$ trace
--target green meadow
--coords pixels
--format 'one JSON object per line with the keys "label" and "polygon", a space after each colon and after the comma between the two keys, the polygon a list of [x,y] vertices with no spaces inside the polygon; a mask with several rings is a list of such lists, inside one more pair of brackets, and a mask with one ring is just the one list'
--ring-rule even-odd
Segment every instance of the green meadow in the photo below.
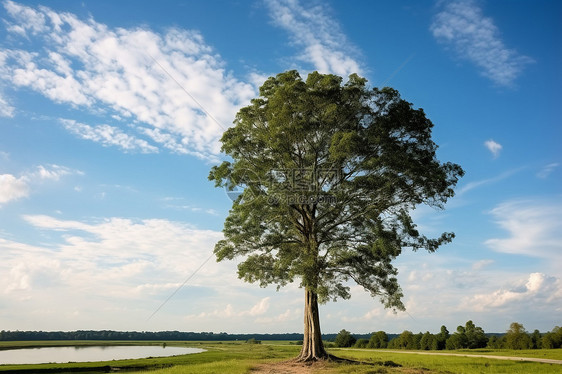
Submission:
{"label": "green meadow", "polygon": [[[202,353],[171,357],[124,360],[101,362],[29,365],[0,365],[0,372],[13,373],[57,373],[80,372],[99,373],[113,371],[136,373],[170,374],[193,373],[201,374],[212,373],[259,373],[263,365],[286,361],[298,354],[300,347],[290,342],[269,341],[256,344],[230,341],[226,342],[165,342],[169,346],[184,346],[207,349]],[[306,367],[306,373],[399,373],[418,374],[441,373],[522,373],[562,373],[562,365],[532,362],[500,360],[476,357],[461,357],[441,355],[423,355],[412,353],[397,353],[381,350],[333,348],[328,351],[335,356],[351,360],[356,362],[329,362],[325,364]],[[47,346],[124,345],[161,345],[161,342],[73,341],[39,342],[0,342],[0,349]],[[562,360],[562,349],[521,351],[481,349],[476,350],[447,351],[451,353],[544,358]]]}

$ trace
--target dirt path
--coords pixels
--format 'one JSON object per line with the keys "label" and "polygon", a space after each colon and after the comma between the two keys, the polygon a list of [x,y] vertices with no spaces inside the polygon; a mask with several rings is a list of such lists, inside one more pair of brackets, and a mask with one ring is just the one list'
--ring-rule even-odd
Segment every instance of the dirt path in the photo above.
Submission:
{"label": "dirt path", "polygon": [[487,358],[503,360],[520,361],[526,361],[546,363],[562,365],[562,360],[540,358],[522,357],[503,356],[491,355],[470,354],[450,353],[442,353],[421,351],[417,352],[413,351],[385,350],[371,350],[375,352],[387,353],[391,352],[392,353],[413,354],[432,355],[452,356],[463,357],[472,357]]}

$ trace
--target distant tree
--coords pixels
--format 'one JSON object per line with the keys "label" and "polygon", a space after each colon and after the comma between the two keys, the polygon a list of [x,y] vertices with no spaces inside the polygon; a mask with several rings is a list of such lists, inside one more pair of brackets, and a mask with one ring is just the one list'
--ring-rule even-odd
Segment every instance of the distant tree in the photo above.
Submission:
{"label": "distant tree", "polygon": [[414,343],[412,348],[410,349],[416,349],[416,350],[420,349],[420,343],[423,336],[423,335],[420,331],[419,333],[414,335]]}
{"label": "distant tree", "polygon": [[355,342],[354,347],[357,348],[367,348],[369,341],[368,339],[359,339]]}
{"label": "distant tree", "polygon": [[419,349],[424,350],[431,350],[434,344],[434,341],[436,341],[435,337],[428,331],[424,333],[420,341],[419,348]]}
{"label": "distant tree", "polygon": [[503,338],[502,338],[494,335],[490,337],[488,341],[487,347],[493,349],[499,349],[503,348]]}
{"label": "distant tree", "polygon": [[561,348],[562,346],[562,328],[558,326],[556,326],[552,331],[545,334],[544,335],[541,340],[541,345],[543,349],[548,349]]}
{"label": "distant tree", "polygon": [[337,347],[350,347],[354,345],[356,341],[356,339],[351,333],[344,329],[340,331],[336,337],[334,342]]}
{"label": "distant tree", "polygon": [[261,341],[259,340],[254,339],[256,338],[251,338],[246,340],[246,344],[261,344]]}
{"label": "distant tree", "polygon": [[394,342],[391,348],[389,345],[389,348],[405,349],[411,350],[416,349],[415,339],[414,335],[411,331],[405,330],[397,337],[390,342]]}
{"label": "distant tree", "polygon": [[245,257],[238,265],[238,276],[246,281],[281,287],[296,280],[304,290],[304,342],[298,362],[329,358],[321,339],[319,303],[351,296],[347,281],[353,280],[389,308],[403,310],[402,294],[392,262],[406,248],[433,252],[453,239],[454,233],[445,233],[434,239],[421,235],[409,214],[415,207],[424,204],[441,209],[454,194],[453,188],[464,172],[458,164],[440,162],[436,157],[437,146],[431,138],[432,124],[422,109],[416,109],[392,88],[369,88],[366,80],[353,73],[345,84],[340,76],[312,72],[304,81],[297,71],[288,71],[269,78],[260,88],[259,95],[237,113],[234,123],[221,137],[222,151],[232,159],[210,169],[209,179],[218,187],[234,188],[244,186],[239,196],[235,199],[224,224],[224,239],[217,243],[214,251],[219,261]]}
{"label": "distant tree", "polygon": [[471,349],[482,348],[486,347],[488,340],[485,334],[483,329],[480,327],[478,327],[470,320],[465,323],[465,332],[467,339],[467,348]]}
{"label": "distant tree", "polygon": [[538,349],[542,348],[542,336],[539,330],[535,329],[531,336],[531,348],[534,349]]}
{"label": "distant tree", "polygon": [[456,332],[452,335],[449,338],[446,342],[446,349],[450,350],[463,349],[468,347],[468,337],[467,339],[465,328],[462,326],[458,326]]}
{"label": "distant tree", "polygon": [[510,326],[510,327],[505,336],[505,348],[510,349],[515,349],[519,350],[524,349],[529,349],[532,344],[531,339],[525,330],[523,325],[514,321]]}
{"label": "distant tree", "polygon": [[552,333],[549,332],[542,336],[541,343],[541,347],[544,349],[552,349],[557,348],[555,342],[554,338]]}
{"label": "distant tree", "polygon": [[450,336],[449,332],[446,327],[446,326],[442,325],[440,331],[440,333],[435,336],[435,349],[440,350],[444,350],[446,347],[446,342],[447,340]]}
{"label": "distant tree", "polygon": [[372,334],[372,335],[369,341],[368,348],[378,349],[383,348],[387,348],[388,344],[388,338],[387,334],[383,331],[379,331],[377,332]]}

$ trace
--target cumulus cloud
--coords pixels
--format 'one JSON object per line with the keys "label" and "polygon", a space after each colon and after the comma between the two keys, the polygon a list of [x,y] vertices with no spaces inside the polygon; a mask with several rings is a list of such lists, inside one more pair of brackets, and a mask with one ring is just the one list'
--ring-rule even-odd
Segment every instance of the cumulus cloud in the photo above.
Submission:
{"label": "cumulus cloud", "polygon": [[[8,33],[25,38],[18,45],[19,49],[1,49],[0,53],[3,63],[0,69],[0,78],[16,87],[27,87],[56,102],[87,110],[94,114],[105,113],[126,123],[118,123],[114,126],[84,124],[72,119],[62,121],[66,129],[81,137],[106,145],[115,145],[126,151],[155,152],[157,147],[148,143],[147,137],[159,145],[177,152],[191,154],[204,159],[215,159],[220,150],[219,139],[223,132],[232,122],[239,107],[246,104],[255,94],[254,86],[236,79],[225,68],[224,63],[198,32],[175,28],[159,33],[140,27],[130,29],[109,27],[92,19],[83,20],[70,13],[59,13],[46,7],[28,7],[8,0],[4,5],[10,18],[5,22]],[[38,38],[45,47],[38,51],[32,51],[32,44]],[[0,107],[5,115],[14,112],[0,100]],[[126,126],[137,134],[128,134],[122,129]],[[21,45],[27,45],[28,49],[21,49]]]}
{"label": "cumulus cloud", "polygon": [[544,199],[534,200],[516,200],[503,203],[491,210],[490,214],[494,217],[495,223],[508,232],[509,236],[505,238],[493,238],[488,240],[484,243],[492,249],[499,252],[523,255],[542,258],[562,260],[562,204],[559,199],[548,200]]}
{"label": "cumulus cloud", "polygon": [[[270,305],[270,297],[265,297],[259,301],[248,310],[236,310],[231,304],[227,304],[224,308],[215,309],[209,312],[203,312],[196,314],[186,316],[186,318],[191,319],[206,319],[210,317],[231,318],[235,318],[247,316],[254,317],[261,316],[267,313],[269,309]],[[261,322],[272,319],[270,317],[260,317]]]}
{"label": "cumulus cloud", "polygon": [[265,314],[268,310],[270,305],[270,297],[266,297],[262,299],[249,310],[248,313],[251,316],[256,316]]}
{"label": "cumulus cloud", "polygon": [[276,324],[288,322],[297,320],[302,318],[302,310],[297,308],[293,309],[288,309],[281,313],[277,315],[270,317],[260,317],[256,319],[255,323],[266,324]]}
{"label": "cumulus cloud", "polygon": [[0,205],[12,201],[28,196],[30,190],[25,178],[21,177],[18,178],[10,174],[0,174]]}
{"label": "cumulus cloud", "polygon": [[488,311],[506,308],[515,304],[532,306],[535,311],[539,307],[549,305],[559,309],[562,307],[562,279],[540,273],[531,273],[527,279],[492,292],[484,294],[477,294],[465,300],[464,305],[471,310],[480,311]]}
{"label": "cumulus cloud", "polygon": [[482,10],[475,1],[469,0],[441,2],[440,10],[435,16],[430,28],[433,35],[438,41],[450,47],[462,58],[472,62],[481,70],[481,74],[500,86],[511,86],[521,74],[526,65],[532,62],[531,58],[519,54],[514,50],[507,47],[501,39],[499,31],[492,18],[485,16]]}
{"label": "cumulus cloud", "polygon": [[25,173],[18,177],[11,174],[0,174],[0,205],[26,197],[30,195],[33,185],[37,184],[43,181],[58,181],[62,176],[74,174],[82,175],[83,172],[71,169],[67,167],[54,164],[49,165],[39,165],[35,171]]}
{"label": "cumulus cloud", "polygon": [[[92,314],[105,316],[101,319],[114,321],[112,328],[123,326],[138,328],[138,320],[145,320],[186,277],[196,271],[212,252],[215,243],[223,237],[221,232],[199,229],[185,223],[159,219],[134,220],[116,217],[92,221],[66,220],[44,215],[27,215],[22,218],[30,225],[29,232],[43,235],[50,238],[49,245],[22,243],[0,237],[0,292],[6,300],[10,300],[12,307],[3,311],[4,315],[13,315],[13,322],[25,314],[25,320],[30,321],[34,319],[32,311],[47,308],[54,310],[50,327],[63,326],[70,328],[89,325]],[[234,264],[210,261],[205,264],[183,289],[214,287],[216,291],[226,283],[234,283],[236,278]],[[246,311],[248,315],[257,316],[267,312],[269,299],[262,299]],[[67,321],[65,315],[70,310],[79,313],[81,317],[73,317]],[[135,315],[133,319],[122,318],[123,309]],[[117,305],[123,307],[118,311],[114,310]],[[173,302],[164,308],[173,308]],[[158,322],[158,314],[152,320]]]}
{"label": "cumulus cloud", "polygon": [[498,157],[500,152],[502,149],[503,148],[501,144],[498,143],[491,139],[484,142],[485,147],[491,152],[495,159],[496,158]]}
{"label": "cumulus cloud", "polygon": [[46,21],[45,17],[42,13],[36,12],[29,8],[20,6],[20,5],[10,0],[4,1],[4,6],[6,10],[13,18],[15,22],[7,22],[9,32],[17,33],[23,36],[28,36],[28,33],[35,34],[46,31]]}
{"label": "cumulus cloud", "polygon": [[342,32],[338,23],[327,14],[326,5],[309,7],[301,5],[298,0],[269,0],[265,3],[269,6],[272,21],[278,26],[288,31],[295,45],[303,48],[304,52],[299,56],[299,60],[313,65],[315,69],[323,73],[333,73],[344,76],[354,73],[362,74],[360,64],[354,57],[360,53],[353,47]]}
{"label": "cumulus cloud", "polygon": [[89,223],[80,221],[62,220],[53,217],[42,215],[30,215],[23,218],[35,228],[50,231],[63,232],[62,242],[58,244],[60,252],[57,256],[62,261],[71,261],[73,270],[84,266],[84,270],[115,274],[116,269],[122,275],[134,273],[141,268],[128,266],[132,264],[152,263],[151,267],[166,267],[179,273],[185,274],[196,269],[209,255],[215,242],[223,236],[219,233],[211,230],[198,230],[190,225],[157,219],[135,221],[121,218],[110,218],[97,223]]}

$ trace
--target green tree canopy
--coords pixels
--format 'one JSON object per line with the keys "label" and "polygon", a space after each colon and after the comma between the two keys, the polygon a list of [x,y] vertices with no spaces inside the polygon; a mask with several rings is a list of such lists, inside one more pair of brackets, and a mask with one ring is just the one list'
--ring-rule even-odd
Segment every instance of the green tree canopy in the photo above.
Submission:
{"label": "green tree canopy", "polygon": [[477,326],[470,320],[465,323],[465,331],[467,339],[467,348],[471,349],[482,348],[486,347],[488,340],[483,329]]}
{"label": "green tree canopy", "polygon": [[353,346],[356,342],[356,338],[349,332],[344,329],[340,331],[336,337],[334,342],[337,347],[349,347]]}
{"label": "green tree canopy", "polygon": [[440,333],[435,336],[435,349],[442,350],[446,349],[446,342],[447,340],[450,336],[449,332],[446,326],[442,325],[440,329]]}
{"label": "green tree canopy", "polygon": [[223,230],[225,238],[217,243],[215,249],[217,260],[245,258],[238,266],[238,276],[245,280],[265,286],[275,284],[280,287],[296,280],[305,290],[305,335],[300,360],[326,358],[320,335],[318,303],[350,297],[348,281],[353,280],[375,297],[379,297],[385,307],[403,310],[402,293],[396,278],[397,271],[391,262],[406,248],[425,249],[432,253],[442,244],[451,241],[455,234],[445,233],[436,238],[428,238],[419,232],[408,212],[423,203],[440,209],[454,193],[453,188],[464,172],[458,164],[439,162],[436,157],[437,146],[431,139],[432,124],[422,109],[415,109],[392,88],[369,88],[365,79],[353,73],[345,84],[340,76],[314,72],[304,81],[296,71],[288,71],[267,79],[260,89],[260,95],[237,113],[234,123],[222,136],[222,151],[233,159],[212,168],[208,179],[230,190],[242,184],[244,188],[234,201]]}
{"label": "green tree canopy", "polygon": [[386,348],[388,344],[388,337],[385,331],[379,331],[377,332],[372,334],[369,341],[368,348]]}
{"label": "green tree canopy", "polygon": [[532,344],[530,336],[527,333],[523,325],[516,322],[512,322],[505,336],[505,348],[512,349],[527,349],[531,348]]}
{"label": "green tree canopy", "polygon": [[541,342],[541,347],[547,349],[558,348],[562,347],[562,327],[556,326],[552,331],[547,333],[542,337]]}

